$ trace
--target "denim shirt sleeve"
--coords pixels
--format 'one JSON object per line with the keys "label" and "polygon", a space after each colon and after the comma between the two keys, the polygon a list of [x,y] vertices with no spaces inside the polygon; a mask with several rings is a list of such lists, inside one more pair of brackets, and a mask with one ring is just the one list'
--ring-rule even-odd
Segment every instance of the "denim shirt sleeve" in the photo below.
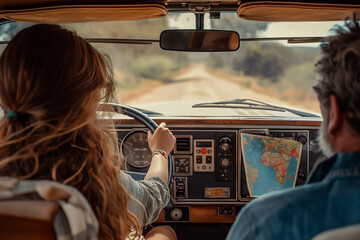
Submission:
{"label": "denim shirt sleeve", "polygon": [[129,175],[121,171],[120,176],[120,181],[124,187],[130,194],[130,198],[128,204],[128,208],[139,220],[142,226],[148,225],[157,219],[161,211],[168,203],[170,198],[170,194],[168,186],[164,180],[159,177],[152,177],[146,180],[136,181]]}
{"label": "denim shirt sleeve", "polygon": [[245,206],[240,212],[232,226],[226,238],[226,240],[235,240],[233,239],[240,240],[251,240],[255,239],[255,237],[254,228],[255,228],[253,220],[247,206]]}

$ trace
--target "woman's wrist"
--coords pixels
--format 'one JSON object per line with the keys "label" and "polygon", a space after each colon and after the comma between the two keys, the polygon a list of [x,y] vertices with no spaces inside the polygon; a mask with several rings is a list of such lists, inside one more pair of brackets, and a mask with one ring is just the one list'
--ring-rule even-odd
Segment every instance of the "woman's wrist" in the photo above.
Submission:
{"label": "woman's wrist", "polygon": [[160,155],[167,159],[168,159],[168,153],[163,150],[159,149],[157,149],[152,153],[152,157],[154,157],[156,155]]}

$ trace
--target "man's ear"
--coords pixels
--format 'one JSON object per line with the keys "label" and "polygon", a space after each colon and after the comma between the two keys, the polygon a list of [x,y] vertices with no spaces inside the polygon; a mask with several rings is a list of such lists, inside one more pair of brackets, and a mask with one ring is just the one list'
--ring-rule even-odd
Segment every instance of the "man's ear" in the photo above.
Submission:
{"label": "man's ear", "polygon": [[330,98],[330,106],[328,118],[328,132],[330,137],[333,137],[341,127],[343,119],[341,113],[340,115],[340,111],[338,101],[335,95],[331,95]]}

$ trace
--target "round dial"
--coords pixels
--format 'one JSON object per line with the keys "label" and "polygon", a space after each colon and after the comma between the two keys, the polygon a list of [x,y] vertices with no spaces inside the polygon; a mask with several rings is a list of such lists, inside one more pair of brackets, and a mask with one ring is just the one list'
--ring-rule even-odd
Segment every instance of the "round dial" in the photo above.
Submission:
{"label": "round dial", "polygon": [[227,158],[223,158],[219,161],[221,162],[221,166],[224,167],[228,167],[230,164],[230,160]]}
{"label": "round dial", "polygon": [[223,151],[227,151],[230,147],[228,143],[224,142],[226,143],[222,143],[220,146]]}
{"label": "round dial", "polygon": [[180,209],[176,208],[175,208],[171,210],[170,215],[173,220],[180,220],[182,216],[182,211]]}
{"label": "round dial", "polygon": [[307,141],[307,137],[303,135],[301,135],[297,137],[297,141],[303,144],[304,145]]}
{"label": "round dial", "polygon": [[219,142],[219,147],[221,152],[225,152],[225,153],[230,151],[231,149],[231,143],[232,143],[231,139],[227,137],[224,137],[220,139]]}
{"label": "round dial", "polygon": [[152,158],[152,153],[150,149],[149,148],[147,138],[147,132],[138,130],[136,131],[131,132],[125,136],[121,147],[125,162],[126,162],[130,165],[137,168],[143,168],[149,166]]}

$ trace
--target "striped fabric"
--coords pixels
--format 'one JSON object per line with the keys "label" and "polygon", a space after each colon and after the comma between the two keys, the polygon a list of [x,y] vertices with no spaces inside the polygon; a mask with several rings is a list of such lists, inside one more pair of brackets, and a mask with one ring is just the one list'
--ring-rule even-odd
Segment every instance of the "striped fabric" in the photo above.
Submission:
{"label": "striped fabric", "polygon": [[58,240],[93,240],[97,239],[98,229],[98,222],[89,204],[82,194],[75,188],[51,181],[45,180],[29,180],[19,181],[18,179],[9,177],[0,177],[0,201],[9,201],[39,200],[57,202],[60,206],[60,211],[57,212],[54,218],[54,230]]}
{"label": "striped fabric", "polygon": [[120,182],[129,193],[131,197],[130,197],[128,205],[128,209],[139,219],[141,225],[144,226],[148,225],[155,221],[158,217],[162,210],[168,203],[170,199],[170,191],[168,186],[166,182],[162,179],[160,177],[154,176],[146,180],[135,181],[130,175],[122,171],[121,172],[119,178]]}
{"label": "striped fabric", "polygon": [[[75,188],[52,181],[46,180],[27,180],[19,181],[18,179],[9,177],[0,177],[0,201],[8,201],[39,200],[57,202],[61,207],[54,219],[54,228],[57,240],[92,240],[97,239],[98,231],[98,222],[89,204],[82,194]],[[167,204],[170,198],[170,193],[169,188],[163,179],[156,177],[152,177],[146,180],[136,181],[128,174],[121,172],[119,178],[120,181],[130,195],[128,207],[130,211],[134,213],[140,221],[141,225],[145,226],[150,224],[157,219],[161,211]],[[138,240],[138,238],[134,238],[134,233],[131,233],[128,239]],[[142,236],[139,240],[144,240]]]}

